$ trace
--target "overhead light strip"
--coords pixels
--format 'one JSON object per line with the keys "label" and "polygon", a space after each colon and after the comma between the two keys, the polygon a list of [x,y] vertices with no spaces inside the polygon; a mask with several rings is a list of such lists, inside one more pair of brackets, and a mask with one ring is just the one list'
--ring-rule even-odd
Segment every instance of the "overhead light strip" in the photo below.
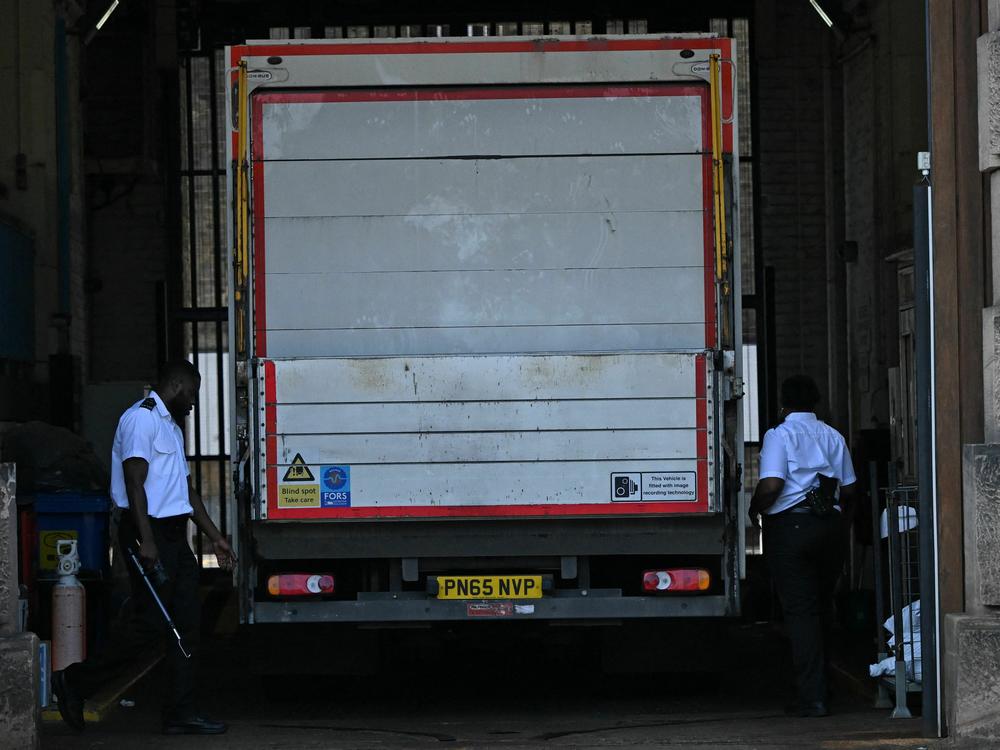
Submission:
{"label": "overhead light strip", "polygon": [[832,28],[834,24],[832,20],[826,12],[822,8],[818,3],[817,0],[808,0],[817,13],[828,27]]}
{"label": "overhead light strip", "polygon": [[108,20],[117,7],[119,6],[120,0],[114,0],[100,19],[96,24],[96,29],[101,30],[103,26]]}

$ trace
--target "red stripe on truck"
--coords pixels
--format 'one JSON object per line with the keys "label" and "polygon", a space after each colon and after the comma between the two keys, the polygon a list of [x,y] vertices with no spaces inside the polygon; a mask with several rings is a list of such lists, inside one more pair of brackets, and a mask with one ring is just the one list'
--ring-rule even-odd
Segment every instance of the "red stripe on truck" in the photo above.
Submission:
{"label": "red stripe on truck", "polygon": [[267,515],[269,520],[292,519],[349,518],[354,519],[447,517],[452,518],[477,518],[486,517],[509,518],[524,518],[558,516],[597,517],[654,515],[666,513],[675,514],[699,514],[707,511],[707,495],[700,495],[697,502],[647,503],[591,504],[477,506],[472,505],[404,507],[400,506],[348,508],[318,508],[284,509]]}

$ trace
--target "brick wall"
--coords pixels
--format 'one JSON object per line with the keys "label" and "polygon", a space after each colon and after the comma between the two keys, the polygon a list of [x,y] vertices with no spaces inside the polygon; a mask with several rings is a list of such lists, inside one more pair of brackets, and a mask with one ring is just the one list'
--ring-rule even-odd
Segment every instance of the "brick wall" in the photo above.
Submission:
{"label": "brick wall", "polygon": [[850,341],[851,412],[853,424],[866,427],[879,422],[871,397],[874,392],[884,390],[882,385],[885,380],[884,348],[880,340],[881,320],[880,276],[883,270],[879,251],[879,228],[876,223],[878,200],[876,188],[877,165],[876,152],[878,143],[876,95],[876,56],[872,46],[868,46],[844,65],[844,138],[849,147],[845,149],[845,235],[847,240],[857,244],[858,260],[848,264],[848,334]]}
{"label": "brick wall", "polygon": [[827,32],[807,3],[758,2],[756,35],[758,140],[757,149],[760,201],[757,214],[760,228],[761,251],[764,264],[775,268],[775,304],[777,380],[801,372],[813,376],[824,394],[828,387],[826,271],[826,199],[824,169],[823,37]]}
{"label": "brick wall", "polygon": [[156,283],[164,280],[166,273],[166,254],[164,203],[164,185],[154,176],[133,176],[134,184],[119,185],[116,189],[124,192],[121,198],[90,214],[91,338],[90,381],[95,382],[142,380],[150,382],[155,378],[157,362],[157,332]]}
{"label": "brick wall", "polygon": [[923,17],[904,0],[881,0],[868,4],[868,14],[861,20],[866,28],[853,34],[843,48],[844,114],[845,238],[857,243],[858,259],[848,264],[851,405],[853,429],[886,428],[890,423],[889,369],[899,364],[899,315],[897,297],[897,268],[912,265],[912,187],[917,178],[916,153],[927,148],[927,124]]}
{"label": "brick wall", "polygon": [[88,91],[85,145],[87,156],[90,335],[88,382],[155,381],[162,321],[157,304],[157,285],[166,281],[170,254],[171,220],[168,213],[170,187],[165,132],[172,127],[161,92],[171,73],[161,71],[157,64],[157,9],[148,4],[122,5],[114,19],[89,47],[86,74]]}
{"label": "brick wall", "polygon": [[[922,15],[912,13],[907,0],[875,0],[865,6],[866,16],[856,17],[845,41],[838,43],[807,4],[758,0],[756,36],[760,202],[758,214],[763,262],[776,270],[777,380],[798,371],[813,375],[826,394],[830,376],[830,349],[847,339],[847,404],[832,404],[834,413],[849,413],[849,424],[837,425],[850,432],[889,425],[888,369],[898,361],[896,266],[885,259],[912,246],[912,188],[916,151],[926,149],[926,107]],[[834,288],[846,290],[846,324],[828,320],[828,292]],[[841,239],[857,244],[857,260],[841,260]],[[830,87],[824,102],[824,74]],[[835,176],[828,184],[825,179],[827,169]],[[843,167],[842,186],[837,171]]]}

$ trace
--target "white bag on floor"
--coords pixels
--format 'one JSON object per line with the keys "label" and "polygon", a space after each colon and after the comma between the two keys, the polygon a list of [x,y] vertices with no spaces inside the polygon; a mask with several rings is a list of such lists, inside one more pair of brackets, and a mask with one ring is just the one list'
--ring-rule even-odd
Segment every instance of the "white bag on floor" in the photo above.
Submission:
{"label": "white bag on floor", "polygon": [[[907,678],[919,682],[922,678],[920,617],[920,601],[916,600],[902,609],[903,653]],[[875,677],[895,674],[895,656],[890,656],[875,664],[869,665],[870,676]],[[896,644],[894,629],[894,617],[890,617],[885,621],[884,626],[892,635],[888,641],[888,646],[893,649]]]}

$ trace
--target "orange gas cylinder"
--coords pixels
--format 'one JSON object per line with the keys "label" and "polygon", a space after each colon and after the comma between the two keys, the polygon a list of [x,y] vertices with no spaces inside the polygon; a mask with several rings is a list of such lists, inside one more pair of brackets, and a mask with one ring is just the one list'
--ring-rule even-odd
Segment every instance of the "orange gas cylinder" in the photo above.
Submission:
{"label": "orange gas cylinder", "polygon": [[52,670],[57,671],[77,662],[83,661],[85,657],[86,631],[86,591],[75,575],[81,569],[76,540],[59,540],[57,544],[59,581],[53,586],[52,597]]}

